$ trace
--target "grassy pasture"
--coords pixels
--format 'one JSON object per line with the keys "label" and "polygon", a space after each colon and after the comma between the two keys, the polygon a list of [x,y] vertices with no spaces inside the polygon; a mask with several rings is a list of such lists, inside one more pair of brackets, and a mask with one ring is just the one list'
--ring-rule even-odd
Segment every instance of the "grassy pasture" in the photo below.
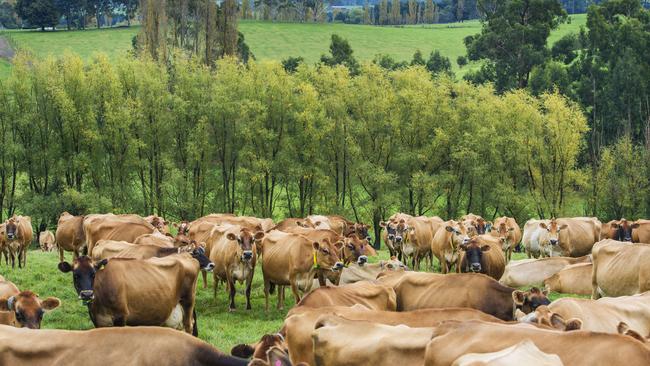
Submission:
{"label": "grassy pasture", "polygon": [[[277,332],[280,328],[287,311],[293,304],[293,298],[289,289],[287,289],[285,311],[275,310],[276,295],[271,296],[269,313],[264,312],[264,299],[261,267],[257,266],[251,295],[253,310],[245,311],[245,299],[242,286],[238,286],[236,299],[237,311],[231,313],[226,310],[228,297],[222,285],[214,302],[212,295],[212,278],[209,278],[209,289],[202,289],[202,279],[199,278],[196,304],[200,338],[227,352],[236,344],[254,341],[264,334]],[[43,328],[60,329],[83,330],[92,328],[87,311],[78,299],[72,284],[72,275],[59,272],[57,268],[58,253],[44,253],[39,250],[33,250],[28,253],[26,269],[10,269],[2,263],[0,273],[7,279],[13,282],[22,290],[30,289],[42,297],[55,296],[62,300],[62,306],[46,314],[43,321]],[[387,251],[380,251],[379,257],[385,259],[389,256]],[[516,252],[515,259],[523,259],[525,255]],[[553,293],[551,299],[567,296]],[[71,254],[66,252],[66,259],[70,260]]]}
{"label": "grassy pasture", "polygon": [[[414,52],[419,49],[427,57],[432,50],[437,49],[451,60],[454,68],[460,74],[464,74],[472,65],[459,70],[456,61],[457,57],[466,54],[463,40],[466,36],[479,33],[482,25],[478,20],[459,23],[395,27],[389,26],[383,27],[334,23],[317,24],[313,23],[280,23],[256,21],[241,21],[239,27],[257,60],[281,60],[291,56],[301,56],[310,64],[317,62],[321,55],[328,52],[331,34],[336,33],[349,40],[357,58],[363,61],[371,60],[378,54],[387,54],[398,60],[410,60]],[[132,47],[132,39],[139,30],[139,26],[130,28],[92,29],[81,31],[63,31],[51,32],[29,31],[9,31],[5,32],[18,48],[28,50],[41,57],[49,55],[61,55],[68,49],[87,59],[97,52],[105,53],[111,58],[122,56]],[[586,23],[586,15],[572,15],[570,23],[564,24],[557,30],[553,32],[549,40],[551,44],[564,35],[570,32],[578,32],[580,26]],[[8,73],[8,65],[0,59],[0,77]]]}

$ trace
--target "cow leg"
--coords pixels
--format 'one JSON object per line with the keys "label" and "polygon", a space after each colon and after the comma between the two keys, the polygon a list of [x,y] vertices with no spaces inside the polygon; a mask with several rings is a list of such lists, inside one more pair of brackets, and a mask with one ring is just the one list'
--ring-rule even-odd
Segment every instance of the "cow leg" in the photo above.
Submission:
{"label": "cow leg", "polygon": [[592,290],[591,299],[596,300],[600,298],[600,292],[598,291],[597,274],[597,254],[593,254],[592,261]]}
{"label": "cow leg", "polygon": [[13,250],[9,249],[9,252],[11,261],[11,265],[12,269],[15,269],[15,258]]}
{"label": "cow leg", "polygon": [[299,292],[299,290],[297,282],[297,276],[295,275],[291,277],[290,278],[291,289],[294,297],[295,303],[296,306],[299,302],[301,298]]}
{"label": "cow leg", "polygon": [[[219,283],[216,272],[213,272],[213,299],[216,302],[217,293],[218,289],[218,285]],[[204,276],[204,287],[207,282],[206,281]]]}
{"label": "cow leg", "polygon": [[253,276],[253,272],[251,272],[246,281],[246,288],[245,292],[246,296],[246,309],[248,310],[252,310],[250,298],[252,284]]}
{"label": "cow leg", "polygon": [[24,246],[21,250],[22,255],[23,267],[24,269],[26,266],[26,258],[27,248],[25,247]]}
{"label": "cow leg", "polygon": [[229,311],[234,311],[235,309],[235,298],[236,290],[234,280],[230,277],[232,276],[227,276],[227,282],[229,290],[229,301],[230,299]]}
{"label": "cow leg", "polygon": [[264,278],[264,286],[265,304],[265,311],[269,312],[268,311],[269,296],[270,282],[267,278]]}
{"label": "cow leg", "polygon": [[59,252],[60,263],[61,262],[65,261],[64,260],[64,253],[63,248],[59,246],[58,250]]}
{"label": "cow leg", "polygon": [[194,307],[192,317],[193,315],[193,324],[192,335],[196,337],[198,337],[198,322],[195,309]]}
{"label": "cow leg", "polygon": [[207,289],[207,272],[203,270],[201,270],[201,274],[203,279],[203,288],[206,289]]}
{"label": "cow leg", "polygon": [[278,296],[279,298],[278,309],[282,309],[284,308],[285,300],[285,294],[286,286],[284,285],[280,286],[278,286]]}

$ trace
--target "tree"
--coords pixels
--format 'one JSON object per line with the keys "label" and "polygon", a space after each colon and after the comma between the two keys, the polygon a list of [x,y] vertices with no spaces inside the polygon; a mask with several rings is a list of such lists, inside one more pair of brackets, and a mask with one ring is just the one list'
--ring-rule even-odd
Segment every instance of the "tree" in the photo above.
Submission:
{"label": "tree", "polygon": [[252,12],[250,4],[250,0],[243,0],[241,4],[241,6],[240,13],[241,11],[240,17],[243,19],[251,19],[252,17]]}
{"label": "tree", "polygon": [[19,27],[18,26],[16,17],[16,13],[13,5],[7,2],[2,2],[4,3],[0,3],[0,27],[11,29]]}
{"label": "tree", "polygon": [[402,22],[400,8],[400,1],[398,0],[392,0],[391,5],[391,11],[390,20],[391,24],[395,25],[403,23]]}
{"label": "tree", "polygon": [[321,56],[321,63],[329,66],[342,65],[347,67],[351,74],[356,75],[359,71],[359,66],[357,61],[353,55],[353,51],[347,40],[344,39],[336,34],[332,34],[330,48],[330,56],[324,55]]}
{"label": "tree", "polygon": [[525,88],[528,84],[530,73],[534,66],[543,64],[548,58],[550,53],[546,46],[551,30],[555,29],[566,17],[566,13],[558,0],[480,0],[478,4],[479,9],[484,15],[482,33],[466,37],[465,42],[468,52],[468,58],[473,61],[482,60],[493,65],[495,71],[494,82],[500,92],[514,88]]}
{"label": "tree", "polygon": [[418,4],[416,0],[408,0],[408,23],[411,24],[416,24],[417,20]]}
{"label": "tree", "polygon": [[456,19],[457,21],[462,22],[465,18],[464,19],[465,5],[465,1],[463,0],[456,0],[456,13],[455,11]]}
{"label": "tree", "polygon": [[288,58],[282,61],[282,65],[285,70],[289,73],[295,73],[300,65],[304,63],[304,58],[302,57],[288,57]]}
{"label": "tree", "polygon": [[435,6],[433,0],[426,0],[425,4],[424,15],[424,22],[429,24],[434,23],[434,18]]}
{"label": "tree", "polygon": [[451,63],[448,57],[442,56],[438,49],[431,53],[429,58],[426,64],[426,68],[434,75],[441,73],[451,74]]}
{"label": "tree", "polygon": [[372,8],[370,6],[367,0],[366,1],[364,5],[363,21],[363,25],[364,24],[368,25],[373,24]]}
{"label": "tree", "polygon": [[53,28],[57,25],[60,15],[59,11],[56,6],[54,0],[18,0],[16,3],[16,13],[31,26],[35,26],[40,27],[43,32],[47,26]]}
{"label": "tree", "polygon": [[379,13],[378,24],[380,25],[384,25],[388,24],[389,20],[388,9],[388,0],[380,0],[379,5]]}

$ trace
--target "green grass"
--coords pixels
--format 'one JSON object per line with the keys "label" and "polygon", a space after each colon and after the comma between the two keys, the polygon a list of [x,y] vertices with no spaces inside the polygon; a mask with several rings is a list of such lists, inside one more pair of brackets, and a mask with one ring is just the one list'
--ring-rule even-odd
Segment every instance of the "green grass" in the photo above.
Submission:
{"label": "green grass", "polygon": [[0,79],[4,79],[4,78],[8,77],[11,71],[11,65],[8,61],[4,59],[0,59]]}
{"label": "green grass", "polygon": [[[209,278],[209,289],[202,289],[202,279],[199,279],[196,304],[200,338],[214,345],[219,349],[228,353],[235,344],[257,341],[263,334],[276,332],[280,329],[287,311],[293,304],[293,298],[287,289],[285,310],[281,311],[275,309],[276,295],[272,295],[270,301],[270,310],[267,314],[264,310],[264,300],[262,276],[259,265],[256,270],[251,296],[253,309],[249,311],[244,310],[245,300],[243,293],[243,286],[239,286],[236,298],[237,311],[231,313],[227,311],[228,297],[222,285],[214,302],[212,295],[212,277]],[[33,250],[28,253],[26,269],[9,269],[3,263],[0,272],[6,279],[12,281],[22,290],[31,290],[43,297],[55,296],[62,300],[62,306],[46,314],[43,321],[43,328],[81,330],[93,328],[86,309],[80,302],[73,287],[71,275],[59,272],[57,268],[58,253],[44,253],[39,250]],[[371,261],[389,258],[387,251],[379,251],[379,257]],[[553,293],[549,296],[551,300],[572,295]],[[525,259],[525,254],[516,252],[513,259]],[[66,259],[70,259],[71,255],[66,252]]]}
{"label": "green grass", "polygon": [[[479,33],[482,25],[478,20],[460,23],[410,26],[400,27],[384,27],[330,23],[323,24],[305,23],[278,23],[255,21],[241,21],[239,27],[257,60],[281,60],[291,56],[301,56],[310,64],[317,62],[322,54],[327,53],[331,35],[335,33],[347,39],[350,43],[357,58],[363,61],[371,60],[378,54],[387,54],[398,60],[410,60],[415,51],[420,49],[426,57],[434,49],[440,50],[443,55],[449,57],[455,70],[462,74],[469,68],[458,70],[456,63],[457,56],[466,55],[463,40],[466,36]],[[113,59],[126,53],[131,47],[132,38],[139,31],[138,27],[96,30],[44,32],[36,31],[6,31],[18,48],[29,50],[38,56],[60,55],[69,49],[87,59],[97,52],[103,52]],[[550,36],[549,44],[569,32],[577,32],[586,21],[586,15],[573,15],[570,24],[564,24]],[[0,64],[0,76],[7,71],[7,66]]]}

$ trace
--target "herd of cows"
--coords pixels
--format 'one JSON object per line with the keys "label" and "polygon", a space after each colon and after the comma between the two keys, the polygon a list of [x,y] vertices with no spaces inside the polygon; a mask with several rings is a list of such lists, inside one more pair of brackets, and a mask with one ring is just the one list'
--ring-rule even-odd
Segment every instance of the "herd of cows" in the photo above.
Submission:
{"label": "herd of cows", "polygon": [[[383,242],[391,253],[390,260],[368,260],[378,254],[370,244],[369,225],[350,221],[340,216],[312,216],[286,219],[276,224],[270,219],[214,213],[191,222],[172,223],[177,232],[174,236],[167,221],[157,216],[98,214],[79,216],[62,213],[55,233],[42,231],[37,239],[43,251],[59,250],[59,270],[68,276],[96,329],[86,331],[40,330],[44,314],[62,304],[56,297],[42,298],[0,276],[0,365],[288,365],[550,365],[650,365],[650,259],[650,237],[650,220],[615,220],[607,223],[588,217],[529,220],[522,229],[513,218],[501,217],[491,222],[471,213],[455,221],[398,213],[381,222]],[[212,273],[214,296],[222,283],[229,297],[228,310],[236,310],[237,285],[244,287],[246,309],[251,309],[251,287],[258,263],[262,272],[266,311],[272,294],[277,297],[277,308],[283,308],[287,286],[296,301],[277,333],[263,335],[255,343],[237,345],[228,356],[199,339],[195,299],[201,273],[203,289],[208,287],[207,273]],[[30,217],[13,216],[0,226],[0,265],[23,268],[28,265],[28,249],[34,236]],[[591,299],[563,298],[550,302],[548,291],[591,295]],[[512,260],[512,252],[524,249],[529,259]],[[423,267],[432,270],[437,261],[441,273],[419,272]],[[65,261],[64,252],[72,252],[72,261]]]}

